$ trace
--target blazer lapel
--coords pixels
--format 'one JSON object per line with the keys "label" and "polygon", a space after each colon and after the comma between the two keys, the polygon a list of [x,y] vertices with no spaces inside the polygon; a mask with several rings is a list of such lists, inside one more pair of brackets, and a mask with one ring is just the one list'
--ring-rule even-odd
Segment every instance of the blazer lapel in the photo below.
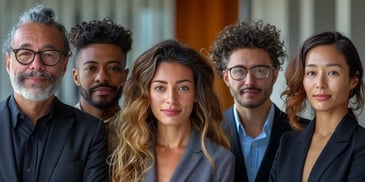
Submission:
{"label": "blazer lapel", "polygon": [[356,120],[349,115],[346,115],[341,121],[337,127],[335,131],[331,137],[323,150],[315,163],[309,177],[309,181],[319,181],[320,178],[327,168],[332,162],[332,161],[336,159],[349,144],[351,139],[352,134],[356,128],[357,124]]}
{"label": "blazer lapel", "polygon": [[248,181],[244,158],[243,157],[243,153],[241,149],[241,145],[239,140],[239,136],[237,132],[233,111],[234,107],[231,107],[225,111],[224,116],[223,127],[230,138],[231,144],[232,149],[231,150],[235,157],[235,165],[236,163],[235,172],[235,181]]}
{"label": "blazer lapel", "polygon": [[9,111],[6,106],[8,102],[9,99],[7,99],[1,103],[0,110],[1,110],[0,114],[2,118],[0,122],[0,134],[1,132],[0,142],[2,146],[0,148],[0,182],[1,180],[8,181],[18,181],[16,164],[15,163],[14,148],[13,150],[12,135],[11,133],[12,129],[10,124],[11,120],[11,119],[9,115]]}
{"label": "blazer lapel", "polygon": [[[291,181],[301,181],[302,174],[305,161],[307,153],[311,140],[314,131],[315,125],[314,121],[313,121],[309,123],[309,125],[301,132],[299,132],[295,142],[298,143],[293,146],[292,145],[293,150],[292,154],[293,154],[290,159],[295,160],[297,160],[292,163],[290,174],[289,172],[288,177]],[[293,178],[295,177],[299,177],[297,179]]]}
{"label": "blazer lapel", "polygon": [[191,173],[192,173],[199,162],[202,158],[204,154],[202,152],[200,144],[200,133],[193,129],[192,132],[189,142],[185,150],[183,155],[178,164],[170,180],[171,181],[180,181],[183,179],[187,179]]}
{"label": "blazer lapel", "polygon": [[[147,182],[156,182],[157,180],[157,175],[156,166],[157,165],[153,164],[151,169],[147,171],[146,176],[145,174],[144,181]],[[149,162],[149,164],[152,164],[152,158]],[[154,153],[155,155],[155,151],[153,151]]]}
{"label": "blazer lapel", "polygon": [[60,157],[63,151],[63,148],[68,139],[68,136],[72,128],[74,120],[72,117],[68,116],[67,111],[64,111],[61,106],[59,108],[60,104],[57,100],[54,116],[54,120],[50,127],[51,127],[48,136],[47,145],[43,153],[43,157],[42,162],[39,173],[39,179],[43,179],[41,180],[48,179],[45,181],[48,181],[52,175],[54,170],[58,163]]}
{"label": "blazer lapel", "polygon": [[291,129],[289,124],[288,121],[287,115],[281,111],[274,105],[275,109],[274,120],[273,118],[271,133],[269,141],[267,148],[263,157],[263,159],[257,174],[256,176],[256,180],[254,181],[267,181],[272,165],[277,149],[279,146],[280,142],[280,138],[283,133]]}

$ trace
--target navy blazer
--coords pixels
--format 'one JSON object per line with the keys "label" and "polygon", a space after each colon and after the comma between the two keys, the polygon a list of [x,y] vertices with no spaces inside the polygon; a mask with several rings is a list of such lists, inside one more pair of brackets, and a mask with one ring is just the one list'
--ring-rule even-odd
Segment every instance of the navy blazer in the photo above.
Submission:
{"label": "navy blazer", "polygon": [[[286,113],[282,112],[278,107],[274,105],[275,109],[274,119],[273,121],[271,133],[269,142],[261,164],[256,177],[255,182],[265,182],[269,181],[270,172],[276,151],[279,145],[280,138],[283,133],[287,131],[291,130]],[[236,160],[235,165],[236,163],[235,172],[235,182],[248,182],[247,172],[243,155],[243,151],[241,150],[241,146],[240,141],[235,122],[233,109],[235,108],[232,106],[224,112],[224,117],[223,126],[229,137],[231,141],[232,151],[235,156]]]}
{"label": "navy blazer", "polygon": [[[170,180],[172,182],[184,182],[188,181],[195,182],[232,182],[234,178],[234,157],[232,153],[224,147],[212,142],[207,139],[206,142],[206,147],[208,152],[212,158],[214,162],[215,166],[215,171],[207,159],[203,152],[201,148],[200,136],[200,132],[196,130],[193,130],[191,136],[183,154]],[[145,177],[144,181],[149,182],[157,182],[156,173],[156,166],[152,164],[152,168],[148,172]]]}
{"label": "navy blazer", "polygon": [[[308,181],[311,182],[342,182],[346,181],[355,182],[365,182],[365,129],[359,125],[354,115],[352,114],[347,114],[341,121],[337,127],[315,163],[310,174]],[[276,155],[273,166],[270,178],[270,181],[286,182],[300,182],[302,178],[302,174],[308,149],[315,129],[315,121],[313,121],[301,132],[290,132],[284,135],[281,140],[280,146]]]}
{"label": "navy blazer", "polygon": [[[107,148],[107,141],[105,129],[103,122],[73,107],[64,104],[55,98],[54,120],[51,126],[41,162],[38,175],[37,181],[44,182],[76,182],[85,181],[89,182],[106,181],[108,176],[108,165],[106,164]],[[18,177],[13,145],[11,120],[8,105],[9,97],[0,103],[0,114],[1,118],[0,125],[0,181],[15,182],[19,181]]]}

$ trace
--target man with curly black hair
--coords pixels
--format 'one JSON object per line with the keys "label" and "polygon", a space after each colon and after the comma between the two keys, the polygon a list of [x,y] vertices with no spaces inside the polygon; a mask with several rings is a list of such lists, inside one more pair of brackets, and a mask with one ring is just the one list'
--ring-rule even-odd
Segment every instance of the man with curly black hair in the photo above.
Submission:
{"label": "man with curly black hair", "polygon": [[235,181],[247,181],[251,182],[256,181],[268,181],[271,167],[275,153],[279,144],[280,138],[283,132],[290,130],[287,115],[278,108],[270,99],[273,87],[286,54],[284,47],[284,42],[280,40],[280,31],[274,26],[269,24],[265,24],[260,20],[250,24],[242,22],[225,27],[219,34],[212,47],[211,58],[214,62],[216,66],[217,73],[224,81],[229,89],[234,101],[234,105],[225,111],[225,116],[224,127],[231,138],[232,151],[235,155],[236,159]]}
{"label": "man with curly black hair", "polygon": [[127,53],[130,51],[132,42],[132,33],[124,27],[115,23],[109,19],[104,19],[102,20],[92,20],[88,22],[84,22],[71,28],[69,35],[70,43],[76,50],[76,67],[72,71],[75,84],[80,87],[81,96],[79,103],[76,104],[76,107],[94,116],[107,122],[113,119],[116,114],[120,109],[119,100],[121,98],[123,86],[128,74],[128,69],[125,68],[127,59]]}

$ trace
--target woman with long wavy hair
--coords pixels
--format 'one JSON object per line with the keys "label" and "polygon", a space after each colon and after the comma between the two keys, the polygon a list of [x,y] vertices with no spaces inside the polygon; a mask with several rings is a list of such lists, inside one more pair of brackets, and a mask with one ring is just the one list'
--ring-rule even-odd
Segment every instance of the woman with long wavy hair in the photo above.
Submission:
{"label": "woman with long wavy hair", "polygon": [[113,128],[117,134],[114,150],[109,159],[110,168],[112,181],[233,181],[234,174],[234,159],[233,154],[229,152],[230,144],[221,126],[223,117],[221,105],[213,89],[214,72],[211,64],[196,51],[173,40],[167,40],[159,43],[145,52],[136,60],[130,77],[127,81],[124,88],[124,106],[119,119],[113,122]]}

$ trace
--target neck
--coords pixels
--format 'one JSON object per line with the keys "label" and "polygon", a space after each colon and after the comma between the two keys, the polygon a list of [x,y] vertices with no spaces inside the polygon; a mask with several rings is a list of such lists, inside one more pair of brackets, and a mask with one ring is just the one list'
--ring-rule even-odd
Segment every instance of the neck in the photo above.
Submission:
{"label": "neck", "polygon": [[331,112],[327,112],[316,111],[316,127],[315,132],[320,134],[321,135],[325,135],[333,133],[337,126],[341,121],[343,117],[347,114],[348,110],[349,109],[344,107],[344,109],[339,109],[335,111]]}
{"label": "neck", "polygon": [[120,106],[117,104],[114,105],[110,107],[104,109],[98,108],[97,108],[86,101],[84,100],[80,100],[79,105],[80,103],[80,108],[81,110],[86,112],[99,119],[104,120],[108,119],[113,116],[120,110]]}
{"label": "neck", "polygon": [[259,135],[259,134],[263,132],[263,127],[267,119],[270,110],[271,104],[271,102],[269,99],[259,106],[254,108],[242,107],[241,105],[237,104],[236,105],[237,110],[241,123],[243,126],[247,134],[251,136],[251,137],[255,137]]}
{"label": "neck", "polygon": [[158,125],[156,140],[157,145],[160,146],[168,148],[177,148],[182,146],[186,146],[189,140],[192,130],[191,126],[192,125],[189,124],[185,125],[176,127],[174,126]]}
{"label": "neck", "polygon": [[43,101],[33,101],[26,99],[22,96],[18,94],[15,93],[14,96],[16,102],[21,112],[25,113],[31,120],[34,125],[35,125],[37,120],[48,112],[55,97],[53,96]]}

